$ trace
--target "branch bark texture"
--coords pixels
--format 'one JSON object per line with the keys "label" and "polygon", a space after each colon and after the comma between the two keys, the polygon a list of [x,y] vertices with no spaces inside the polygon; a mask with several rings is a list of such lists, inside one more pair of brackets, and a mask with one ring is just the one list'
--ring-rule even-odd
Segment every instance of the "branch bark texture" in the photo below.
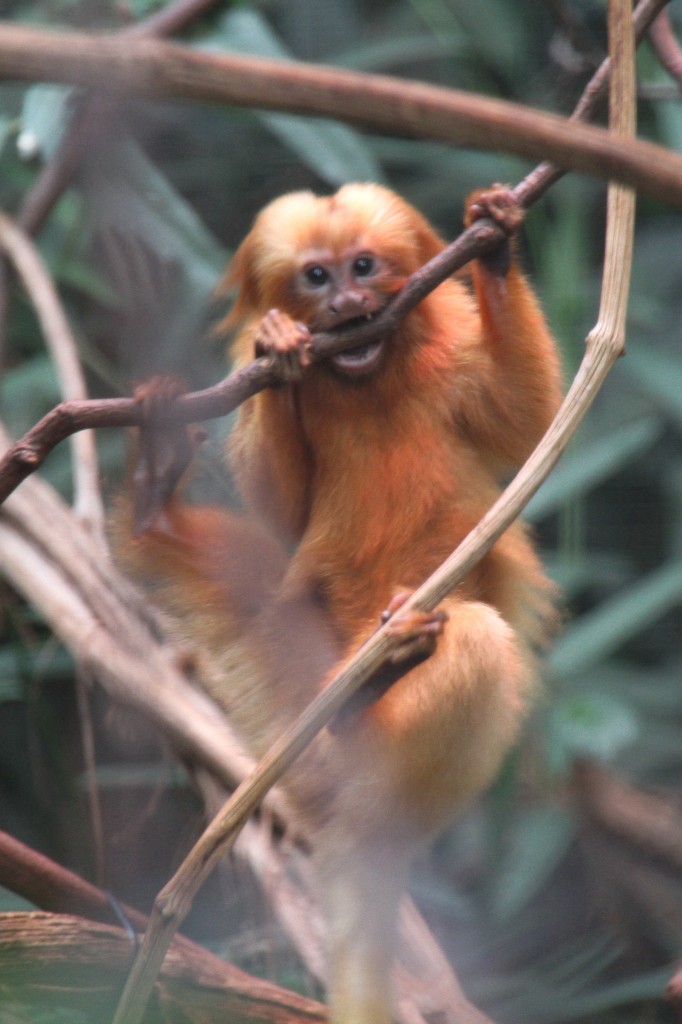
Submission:
{"label": "branch bark texture", "polygon": [[565,118],[491,98],[395,78],[286,61],[201,52],[176,44],[152,39],[44,31],[13,24],[0,27],[0,79],[61,82],[82,85],[111,93],[262,108],[327,116],[372,129],[489,150],[504,150],[534,159],[549,159],[565,168],[621,181],[665,201],[682,206],[682,157],[652,143],[621,139],[605,130],[572,122]]}

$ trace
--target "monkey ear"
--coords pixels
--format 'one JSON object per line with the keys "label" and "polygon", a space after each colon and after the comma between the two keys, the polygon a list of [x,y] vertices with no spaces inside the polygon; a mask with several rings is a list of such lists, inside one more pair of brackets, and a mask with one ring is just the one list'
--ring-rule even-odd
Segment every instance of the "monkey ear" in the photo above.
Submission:
{"label": "monkey ear", "polygon": [[445,243],[432,226],[423,216],[415,211],[415,215],[412,224],[412,229],[416,240],[420,258],[420,265],[422,265],[434,257],[444,249]]}
{"label": "monkey ear", "polygon": [[235,252],[224,274],[217,285],[216,293],[221,297],[237,290],[237,297],[229,313],[218,325],[220,329],[230,329],[240,322],[250,313],[259,307],[260,291],[256,272],[255,245],[253,234],[249,234]]}

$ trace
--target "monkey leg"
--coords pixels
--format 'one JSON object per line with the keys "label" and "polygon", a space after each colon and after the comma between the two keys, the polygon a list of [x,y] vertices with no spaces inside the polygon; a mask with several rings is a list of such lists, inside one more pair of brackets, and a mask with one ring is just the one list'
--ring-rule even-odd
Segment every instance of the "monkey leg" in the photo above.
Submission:
{"label": "monkey leg", "polygon": [[395,681],[378,700],[363,708],[338,731],[321,735],[320,741],[336,780],[330,817],[321,822],[315,849],[316,865],[330,932],[330,1019],[333,1024],[386,1024],[390,1018],[390,984],[398,909],[411,861],[420,847],[453,818],[459,808],[489,783],[515,737],[527,699],[531,674],[512,629],[491,605],[450,598],[441,607],[447,618],[430,657]]}
{"label": "monkey leg", "polygon": [[392,1019],[391,970],[395,955],[398,911],[401,897],[406,885],[410,851],[389,841],[375,845],[355,844],[352,836],[336,828],[330,836],[328,845],[322,838],[315,853],[317,875],[320,882],[320,899],[329,923],[329,965],[328,1003],[330,1024],[388,1024]]}
{"label": "monkey leg", "polygon": [[517,734],[527,702],[533,676],[530,659],[525,657],[515,633],[492,606],[484,603],[449,598],[441,606],[447,618],[432,655],[396,681],[378,701],[362,712],[359,730],[367,733],[367,743],[376,744],[375,759],[377,771],[386,777],[388,801],[393,804],[393,816],[406,827],[415,827],[429,834],[446,824],[460,805],[481,791],[492,779],[502,759]]}

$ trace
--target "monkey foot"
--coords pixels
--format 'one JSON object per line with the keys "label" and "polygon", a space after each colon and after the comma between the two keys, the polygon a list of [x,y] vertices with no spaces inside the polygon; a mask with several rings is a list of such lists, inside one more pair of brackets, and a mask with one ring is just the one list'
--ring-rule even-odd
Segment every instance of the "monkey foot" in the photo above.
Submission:
{"label": "monkey foot", "polygon": [[425,657],[433,653],[438,636],[442,634],[448,615],[441,610],[424,611],[414,609],[402,613],[402,608],[411,595],[411,592],[400,592],[394,596],[381,617],[388,633],[401,641],[391,650],[390,661],[396,664],[409,660],[417,656]]}
{"label": "monkey foot", "polygon": [[303,370],[311,361],[308,351],[310,347],[310,332],[304,324],[295,321],[285,313],[273,308],[260,321],[256,343],[256,356],[267,356],[280,379],[286,382],[298,381],[301,377]]}
{"label": "monkey foot", "polygon": [[140,436],[137,462],[133,475],[134,499],[134,531],[138,535],[156,523],[171,499],[181,478],[206,435],[202,428],[189,428],[187,424],[172,420],[172,410],[178,399],[186,390],[182,381],[171,375],[157,375],[135,388],[134,397],[140,408]]}
{"label": "monkey foot", "polygon": [[377,701],[404,675],[429,657],[435,649],[438,636],[442,633],[447,619],[446,613],[438,610],[430,612],[415,610],[404,612],[400,610],[410,596],[410,592],[400,592],[394,596],[381,618],[388,633],[401,641],[392,649],[385,663],[349,699],[336,715],[329,726],[330,733],[337,734],[356,720],[358,715]]}

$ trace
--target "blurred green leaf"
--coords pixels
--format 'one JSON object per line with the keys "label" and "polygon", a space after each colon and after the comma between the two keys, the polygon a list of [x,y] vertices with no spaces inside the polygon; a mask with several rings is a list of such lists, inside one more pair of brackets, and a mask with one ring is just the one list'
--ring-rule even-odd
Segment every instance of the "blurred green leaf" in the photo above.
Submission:
{"label": "blurred green leaf", "polygon": [[674,562],[653,572],[600,607],[577,620],[557,643],[549,659],[553,673],[561,677],[578,674],[614,652],[633,637],[673,608],[678,606],[682,600],[682,563]]}
{"label": "blurred green leaf", "polygon": [[542,951],[536,956],[533,969],[521,969],[509,975],[484,981],[483,993],[489,998],[484,1005],[491,1006],[496,1014],[502,1011],[509,1020],[527,1022],[531,1024],[549,1024],[574,1017],[574,999],[583,997],[590,988],[600,991],[599,977],[614,966],[619,954],[619,945],[604,932],[594,931],[589,934],[559,944],[547,952]]}
{"label": "blurred green leaf", "polygon": [[126,316],[119,329],[129,355],[131,374],[140,377],[158,370],[159,365],[176,368],[178,354],[186,360],[204,329],[204,322],[217,283],[226,261],[226,253],[193,210],[128,134],[119,132],[87,155],[82,174],[82,185],[88,204],[89,225],[107,276],[106,284],[115,292],[118,306]]}
{"label": "blurred green leaf", "polygon": [[61,260],[58,269],[58,277],[60,284],[76,289],[86,296],[95,300],[103,305],[114,307],[117,303],[117,295],[111,284],[103,278],[101,274],[82,260],[82,259]]}
{"label": "blurred green leaf", "polygon": [[17,141],[20,152],[27,157],[40,155],[44,159],[50,159],[59,144],[70,117],[69,107],[74,91],[68,86],[40,84],[31,87],[27,90],[21,114],[21,132]]}
{"label": "blurred green leaf", "polygon": [[594,985],[591,990],[576,993],[563,1008],[559,1005],[552,1018],[557,1021],[575,1020],[579,1017],[587,1018],[601,1011],[613,1010],[627,1005],[645,1001],[652,1001],[658,1005],[675,968],[673,963],[661,969],[643,972],[619,981],[606,981],[598,986]]}
{"label": "blurred green leaf", "polygon": [[12,126],[12,120],[11,118],[0,113],[0,156],[5,144],[11,132]]}
{"label": "blurred green leaf", "polygon": [[214,286],[217,273],[225,266],[225,252],[193,210],[143,152],[137,143],[126,133],[118,133],[108,144],[99,147],[92,153],[84,168],[85,188],[91,199],[89,214],[90,224],[103,232],[117,232],[126,237],[137,237],[164,261],[183,261],[184,267],[204,296]]}
{"label": "blurred green leaf", "polygon": [[19,640],[0,646],[0,702],[26,700],[26,680],[38,678],[44,681],[59,679],[72,676],[74,670],[73,657],[61,646],[50,645],[47,649],[44,645],[26,646]]}
{"label": "blurred green leaf", "polygon": [[629,424],[619,425],[612,434],[589,440],[580,438],[570,452],[565,455],[562,460],[526,508],[524,515],[531,520],[536,520],[555,511],[567,498],[584,493],[620,471],[631,462],[641,457],[662,436],[662,424],[652,416]]}
{"label": "blurred green leaf", "polygon": [[[466,31],[470,43],[482,58],[498,71],[502,70],[508,75],[512,75],[519,65],[527,36],[527,25],[514,8],[501,0],[488,0],[485,4],[473,5],[467,0],[450,0],[449,4],[440,4],[442,10],[452,14],[455,24]],[[420,6],[437,6],[437,0],[412,0]]]}
{"label": "blurred green leaf", "polygon": [[527,904],[543,887],[564,856],[575,834],[575,826],[570,814],[548,806],[516,814],[506,837],[506,850],[496,869],[488,899],[489,910],[495,921],[501,922],[509,920],[520,913]]}
{"label": "blurred green leaf", "polygon": [[[335,187],[352,180],[382,180],[383,175],[380,167],[373,157],[369,146],[356,131],[340,123],[325,119],[256,111],[255,116],[278,138],[324,181]],[[220,21],[218,32],[210,42],[211,47],[218,42],[224,47],[265,57],[288,59],[290,55],[264,18],[255,10],[243,7],[230,10]]]}
{"label": "blurred green leaf", "polygon": [[[0,886],[0,913],[31,911],[36,909],[35,905],[17,895],[10,890]],[[0,1015],[0,1021],[3,1019]]]}
{"label": "blurred green leaf", "polygon": [[371,71],[407,63],[416,63],[444,56],[455,58],[461,50],[461,36],[449,33],[439,33],[436,39],[433,34],[427,33],[392,37],[382,37],[369,43],[355,45],[352,49],[334,55],[334,64],[358,70]]}
{"label": "blurred green leaf", "polygon": [[51,359],[47,355],[43,354],[31,358],[6,371],[0,380],[0,392],[3,415],[11,430],[16,436],[20,436],[57,403],[60,399],[56,376]]}
{"label": "blurred green leaf", "polygon": [[557,775],[565,773],[577,757],[591,756],[607,761],[634,742],[639,732],[638,718],[632,706],[624,701],[602,693],[596,692],[592,694],[583,693],[567,695],[556,700],[549,711],[546,738],[546,758],[550,771]]}
{"label": "blurred green leaf", "polygon": [[641,388],[647,392],[654,402],[658,406],[681,427],[682,423],[682,356],[652,348],[645,350],[639,346],[634,345],[629,348],[625,366],[626,370]]}

